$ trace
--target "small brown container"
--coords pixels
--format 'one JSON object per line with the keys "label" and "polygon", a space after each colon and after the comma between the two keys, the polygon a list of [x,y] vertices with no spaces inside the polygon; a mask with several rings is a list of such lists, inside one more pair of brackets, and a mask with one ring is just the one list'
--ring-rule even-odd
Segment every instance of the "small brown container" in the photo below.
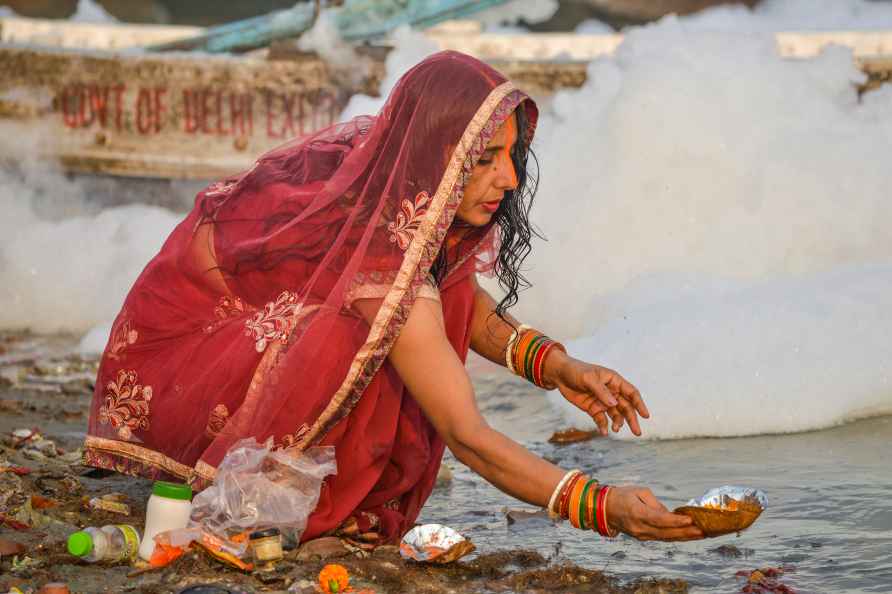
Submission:
{"label": "small brown container", "polygon": [[682,506],[673,511],[691,517],[696,525],[701,529],[706,536],[713,537],[741,531],[752,525],[762,512],[762,508],[757,505],[740,502],[735,510],[731,510],[709,507]]}
{"label": "small brown container", "polygon": [[284,556],[281,533],[277,528],[271,528],[265,530],[257,531],[250,534],[250,541],[254,558],[260,570],[269,571],[273,569],[276,561],[281,560]]}

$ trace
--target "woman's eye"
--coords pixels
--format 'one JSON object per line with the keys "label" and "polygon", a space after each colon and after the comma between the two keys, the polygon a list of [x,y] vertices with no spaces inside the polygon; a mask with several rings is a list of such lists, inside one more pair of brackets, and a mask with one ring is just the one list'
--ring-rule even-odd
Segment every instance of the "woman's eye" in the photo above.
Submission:
{"label": "woman's eye", "polygon": [[489,164],[493,162],[491,157],[483,156],[485,157],[481,157],[478,161],[478,164],[483,165]]}

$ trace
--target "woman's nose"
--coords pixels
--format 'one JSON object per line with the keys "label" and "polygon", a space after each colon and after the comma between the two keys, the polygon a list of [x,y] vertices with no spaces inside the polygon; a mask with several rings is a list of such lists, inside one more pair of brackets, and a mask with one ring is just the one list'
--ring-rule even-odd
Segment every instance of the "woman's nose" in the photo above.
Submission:
{"label": "woman's nose", "polygon": [[499,159],[496,182],[498,189],[503,190],[512,190],[517,189],[518,181],[514,165],[512,159],[507,155]]}

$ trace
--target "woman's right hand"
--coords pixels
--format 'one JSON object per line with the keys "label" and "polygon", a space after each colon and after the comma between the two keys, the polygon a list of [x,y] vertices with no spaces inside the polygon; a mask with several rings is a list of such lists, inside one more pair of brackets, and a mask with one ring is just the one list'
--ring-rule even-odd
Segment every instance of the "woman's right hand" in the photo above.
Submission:
{"label": "woman's right hand", "polygon": [[702,531],[694,525],[690,517],[670,512],[653,494],[648,488],[635,486],[611,487],[607,495],[607,522],[613,528],[641,540],[658,540],[667,541],[692,540],[704,538]]}

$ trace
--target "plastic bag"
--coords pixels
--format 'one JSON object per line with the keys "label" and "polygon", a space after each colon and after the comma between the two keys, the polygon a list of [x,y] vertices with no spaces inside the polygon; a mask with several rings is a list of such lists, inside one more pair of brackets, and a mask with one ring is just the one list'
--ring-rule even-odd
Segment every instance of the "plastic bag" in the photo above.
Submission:
{"label": "plastic bag", "polygon": [[247,539],[234,537],[245,532],[275,527],[285,536],[297,542],[305,529],[308,517],[317,505],[322,482],[325,477],[336,473],[335,450],[332,446],[314,447],[301,452],[293,450],[272,450],[272,439],[261,445],[253,438],[241,440],[232,446],[217,469],[214,483],[193,498],[190,524],[184,532],[195,536],[199,530],[206,541],[211,535],[220,539],[223,549],[242,557],[245,551]]}

